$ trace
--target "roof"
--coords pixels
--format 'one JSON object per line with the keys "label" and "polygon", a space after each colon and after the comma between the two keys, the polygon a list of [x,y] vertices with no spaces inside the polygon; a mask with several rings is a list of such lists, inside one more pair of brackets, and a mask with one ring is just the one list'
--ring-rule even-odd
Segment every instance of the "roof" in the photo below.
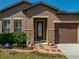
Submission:
{"label": "roof", "polygon": [[7,7],[2,9],[0,9],[0,12],[2,12],[6,10],[15,6],[22,3],[26,3],[30,5],[32,5],[32,6],[25,9],[26,10],[30,9],[36,6],[40,5],[40,4],[52,9],[56,10],[57,12],[57,14],[61,14],[64,15],[68,14],[71,15],[69,14],[75,15],[79,15],[79,12],[72,12],[62,11],[58,8],[54,6],[48,4],[44,2],[41,2],[41,1],[34,4],[31,3],[27,1],[23,0],[20,1]]}
{"label": "roof", "polygon": [[57,7],[53,6],[50,5],[44,2],[41,2],[41,1],[34,4],[31,3],[27,1],[20,1],[16,3],[7,7],[0,10],[0,12],[4,11],[15,6],[24,2],[25,3],[27,3],[33,6],[26,8],[29,9],[38,5],[41,4],[48,7],[49,8],[53,9],[57,11],[59,11],[59,9]]}
{"label": "roof", "polygon": [[69,12],[65,11],[56,12],[59,14],[62,15],[79,15],[79,12]]}
{"label": "roof", "polygon": [[54,6],[48,4],[44,2],[39,2],[37,3],[32,5],[32,6],[27,8],[26,10],[27,10],[39,5],[43,5],[49,8],[53,9],[57,11],[60,11],[60,9]]}
{"label": "roof", "polygon": [[29,2],[24,0],[22,0],[20,1],[15,3],[6,7],[2,9],[0,9],[0,12],[4,11],[17,5],[22,3],[26,3],[30,5],[31,5],[33,4]]}

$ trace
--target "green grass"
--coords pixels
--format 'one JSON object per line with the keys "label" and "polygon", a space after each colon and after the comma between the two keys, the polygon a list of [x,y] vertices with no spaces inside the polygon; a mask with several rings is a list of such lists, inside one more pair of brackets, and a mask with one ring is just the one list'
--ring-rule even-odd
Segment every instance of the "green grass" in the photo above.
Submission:
{"label": "green grass", "polygon": [[64,56],[55,56],[47,54],[43,54],[38,52],[32,52],[30,53],[26,52],[28,53],[23,52],[25,53],[19,52],[14,52],[10,51],[6,51],[4,52],[0,52],[0,59],[68,59]]}

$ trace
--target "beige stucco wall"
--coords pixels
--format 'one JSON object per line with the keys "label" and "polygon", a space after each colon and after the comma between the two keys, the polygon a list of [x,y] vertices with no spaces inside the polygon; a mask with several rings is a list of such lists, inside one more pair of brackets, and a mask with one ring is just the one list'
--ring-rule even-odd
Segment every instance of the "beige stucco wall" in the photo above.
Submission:
{"label": "beige stucco wall", "polygon": [[10,21],[10,32],[14,32],[14,20],[16,19],[18,19],[22,20],[22,31],[26,32],[25,31],[26,27],[26,17],[22,10],[23,10],[31,6],[31,4],[24,2],[20,3],[19,4],[7,9],[2,11],[1,13],[0,11],[0,33],[2,30],[2,20],[8,18]]}
{"label": "beige stucco wall", "polygon": [[[35,24],[33,24],[35,16],[38,17],[44,17],[42,18],[47,17],[48,18],[47,21],[47,30],[46,28],[47,32],[46,30],[47,35],[46,36],[46,40],[50,42],[53,42],[54,38],[54,25],[53,21],[56,20],[57,20],[56,14],[55,10],[53,10],[41,5],[37,6],[28,10],[25,11],[25,12],[27,15],[27,29],[32,30],[34,31],[34,27],[32,26]],[[33,33],[33,37],[32,40],[34,38],[34,34]]]}
{"label": "beige stucco wall", "polygon": [[[27,36],[29,40],[30,38],[33,43],[34,39],[34,29],[33,25],[35,25],[33,23],[35,15],[36,16],[40,16],[41,17],[42,16],[43,18],[43,16],[48,18],[47,21],[47,29],[46,34],[47,32],[46,39],[48,42],[54,42],[54,37],[55,39],[54,34],[54,29],[55,31],[54,27],[54,23],[56,23],[53,21],[79,21],[79,15],[67,15],[57,14],[56,11],[42,5],[39,5],[32,8],[28,10],[22,11],[21,11],[23,7],[24,9],[24,5],[26,8],[28,5],[24,3],[25,4],[22,4],[16,7],[14,7],[5,11],[1,13],[0,14],[0,33],[2,30],[2,18],[10,18],[10,25],[11,23],[10,28],[11,29],[10,32],[14,32],[14,23],[13,23],[15,18],[21,18],[22,22],[22,31],[27,33]],[[79,38],[78,41],[79,43]]]}
{"label": "beige stucco wall", "polygon": [[78,40],[77,41],[79,44],[79,25],[78,23],[77,35]]}
{"label": "beige stucco wall", "polygon": [[77,14],[63,14],[65,15],[61,14],[58,14],[57,16],[60,21],[79,21],[79,15]]}
{"label": "beige stucco wall", "polygon": [[[8,18],[10,21],[10,32],[14,32],[14,21],[15,19],[19,19],[22,20],[22,31],[26,33],[26,30],[27,20],[26,16],[22,10],[23,10],[31,6],[32,5],[25,2],[24,2],[22,3],[21,3],[13,7],[6,10],[2,12],[0,12],[0,32],[2,32],[2,20],[6,18]],[[28,36],[28,35],[27,34],[27,36]]]}
{"label": "beige stucco wall", "polygon": [[[28,23],[27,23],[27,29],[32,30],[34,31],[34,29],[33,26],[34,24],[33,24],[33,21],[34,21],[34,16],[38,16],[38,17],[41,17],[42,16],[43,17],[43,16],[48,16],[48,19],[47,19],[47,35],[46,35],[46,38],[48,42],[54,42],[54,39],[55,39],[54,33],[56,33],[54,32],[55,29],[54,29],[54,24],[56,23],[54,21],[70,21],[71,22],[71,21],[79,21],[79,15],[77,15],[75,14],[75,15],[71,15],[71,14],[65,14],[66,15],[58,14],[55,12],[55,10],[52,10],[44,6],[40,5],[33,8],[32,8],[26,11],[27,14],[27,21]],[[34,34],[32,34],[33,35],[33,38],[32,39],[34,38]],[[79,38],[77,39],[79,43]],[[78,37],[79,37],[79,34]],[[33,33],[35,33],[33,32]],[[78,22],[77,22],[78,23]]]}
{"label": "beige stucco wall", "polygon": [[6,20],[9,19],[10,21],[10,32],[14,32],[14,20],[18,19],[21,20],[22,20],[22,31],[25,32],[26,26],[26,18],[23,12],[21,11],[17,13],[5,18],[1,18],[0,23],[0,33],[2,30],[2,20]]}

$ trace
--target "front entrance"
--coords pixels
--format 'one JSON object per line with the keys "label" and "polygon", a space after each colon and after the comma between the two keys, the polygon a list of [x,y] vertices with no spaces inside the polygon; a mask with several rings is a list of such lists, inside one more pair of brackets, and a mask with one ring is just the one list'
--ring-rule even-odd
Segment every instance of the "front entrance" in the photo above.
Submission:
{"label": "front entrance", "polygon": [[46,34],[47,22],[47,18],[34,18],[34,37],[35,41],[45,41],[46,39]]}

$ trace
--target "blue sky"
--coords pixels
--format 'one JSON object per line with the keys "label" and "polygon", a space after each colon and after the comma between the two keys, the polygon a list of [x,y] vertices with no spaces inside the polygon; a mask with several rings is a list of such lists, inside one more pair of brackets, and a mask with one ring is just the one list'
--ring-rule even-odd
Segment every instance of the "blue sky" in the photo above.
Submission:
{"label": "blue sky", "polygon": [[[27,0],[28,2],[35,3],[41,1],[45,2],[58,8],[63,11],[65,11],[74,12],[79,11],[79,0]],[[0,9],[2,9],[6,7],[19,1],[22,1],[20,0],[0,0]]]}

